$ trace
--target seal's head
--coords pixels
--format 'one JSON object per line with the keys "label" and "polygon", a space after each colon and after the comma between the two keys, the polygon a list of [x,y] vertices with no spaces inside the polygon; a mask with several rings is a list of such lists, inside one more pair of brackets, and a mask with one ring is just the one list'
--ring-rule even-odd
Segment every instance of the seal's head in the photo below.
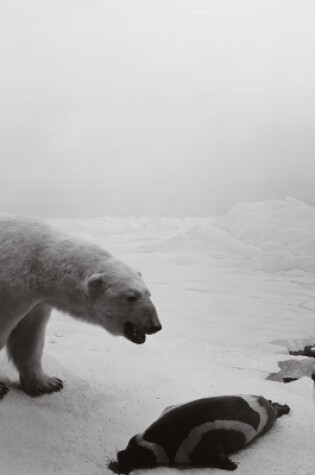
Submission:
{"label": "seal's head", "polygon": [[138,437],[134,435],[130,440],[126,448],[126,449],[119,451],[117,455],[117,462],[110,462],[109,467],[114,473],[121,474],[129,474],[133,469],[146,468],[151,468],[156,466],[156,460],[154,455],[152,451],[142,446],[138,442]]}

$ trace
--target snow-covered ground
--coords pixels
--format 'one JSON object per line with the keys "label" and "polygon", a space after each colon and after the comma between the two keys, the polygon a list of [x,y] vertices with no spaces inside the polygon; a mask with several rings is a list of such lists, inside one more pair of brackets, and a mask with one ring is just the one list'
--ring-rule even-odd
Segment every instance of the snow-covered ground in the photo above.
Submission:
{"label": "snow-covered ground", "polygon": [[[269,374],[278,371],[277,361],[290,359],[286,345],[287,339],[293,348],[315,335],[315,208],[290,198],[280,201],[238,204],[227,216],[219,218],[107,218],[96,220],[55,220],[54,224],[60,229],[98,243],[140,271],[151,290],[163,327],[163,331],[148,338],[144,345],[137,346],[121,338],[114,338],[100,329],[55,312],[48,328],[45,352],[45,364],[48,372],[65,380],[65,388],[61,393],[31,399],[16,388],[17,375],[2,351],[0,378],[10,384],[11,390],[0,404],[1,431],[0,436],[0,473],[6,475],[108,475],[107,464],[135,433],[143,431],[168,405],[202,397],[223,394],[246,393],[259,394],[291,406],[291,414],[278,420],[270,432],[231,458],[239,462],[238,475],[311,475],[315,465],[315,419],[314,384],[309,377],[287,384],[265,379]],[[158,475],[173,473],[172,469],[165,468],[154,471]],[[186,470],[188,474],[204,470]],[[213,468],[210,473],[223,473]]]}

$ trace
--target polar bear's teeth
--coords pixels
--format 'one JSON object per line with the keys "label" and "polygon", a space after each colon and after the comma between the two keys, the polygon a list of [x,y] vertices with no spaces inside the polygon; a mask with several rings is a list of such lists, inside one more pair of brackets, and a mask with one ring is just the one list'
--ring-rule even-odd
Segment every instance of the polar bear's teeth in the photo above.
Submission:
{"label": "polar bear's teeth", "polygon": [[134,334],[134,336],[137,340],[141,340],[142,341],[145,337],[145,335],[140,333],[136,331]]}
{"label": "polar bear's teeth", "polygon": [[126,338],[127,338],[134,343],[141,344],[145,342],[146,336],[144,332],[139,329],[136,325],[130,322],[126,322],[124,326],[124,334]]}
{"label": "polar bear's teeth", "polygon": [[141,343],[143,342],[145,338],[145,334],[141,332],[136,328],[134,328],[132,332],[133,341]]}

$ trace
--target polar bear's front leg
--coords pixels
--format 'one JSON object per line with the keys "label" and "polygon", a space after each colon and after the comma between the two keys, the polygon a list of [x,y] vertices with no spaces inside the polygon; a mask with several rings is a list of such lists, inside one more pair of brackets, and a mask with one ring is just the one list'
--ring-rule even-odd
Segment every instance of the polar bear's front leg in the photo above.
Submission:
{"label": "polar bear's front leg", "polygon": [[51,311],[51,307],[44,304],[37,304],[33,309],[28,312],[12,331],[6,343],[9,355],[19,372],[21,385],[24,391],[28,394],[34,396],[46,393],[62,390],[63,384],[60,378],[50,377],[43,371],[41,362],[44,345],[45,335],[45,328],[50,316]]}

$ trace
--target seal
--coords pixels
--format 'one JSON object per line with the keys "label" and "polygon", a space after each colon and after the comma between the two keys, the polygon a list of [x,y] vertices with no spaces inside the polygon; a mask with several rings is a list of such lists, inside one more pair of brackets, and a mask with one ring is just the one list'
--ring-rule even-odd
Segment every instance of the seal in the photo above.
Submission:
{"label": "seal", "polygon": [[231,460],[228,455],[233,452],[241,449],[270,428],[278,417],[290,412],[289,406],[273,402],[261,396],[249,395],[227,395],[200,399],[174,406],[167,407],[158,419],[142,433],[131,438],[126,448],[118,452],[116,462],[109,463],[109,468],[116,473],[129,474],[133,469],[144,468],[151,468],[159,466],[192,467],[215,467],[228,470],[233,470],[237,468],[237,464]]}

